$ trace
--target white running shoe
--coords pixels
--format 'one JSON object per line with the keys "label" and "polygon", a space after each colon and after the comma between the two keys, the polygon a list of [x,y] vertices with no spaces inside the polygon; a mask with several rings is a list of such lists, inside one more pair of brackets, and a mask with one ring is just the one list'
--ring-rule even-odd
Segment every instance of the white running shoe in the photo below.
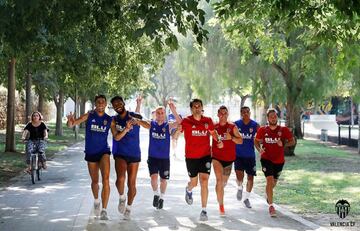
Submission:
{"label": "white running shoe", "polygon": [[101,210],[100,216],[100,220],[109,220],[109,218],[107,214],[107,212],[104,208],[103,210]]}
{"label": "white running shoe", "polygon": [[200,221],[207,221],[208,219],[207,212],[203,210],[202,210],[200,214]]}
{"label": "white running shoe", "polygon": [[100,208],[101,204],[99,200],[98,204],[97,202],[94,202],[94,212],[95,216],[99,217],[100,215],[101,209]]}
{"label": "white running shoe", "polygon": [[121,199],[120,197],[119,201],[118,208],[119,213],[123,214],[125,211],[126,203],[126,199]]}
{"label": "white running shoe", "polygon": [[124,219],[126,220],[130,220],[130,218],[131,210],[127,208],[126,207],[124,214]]}

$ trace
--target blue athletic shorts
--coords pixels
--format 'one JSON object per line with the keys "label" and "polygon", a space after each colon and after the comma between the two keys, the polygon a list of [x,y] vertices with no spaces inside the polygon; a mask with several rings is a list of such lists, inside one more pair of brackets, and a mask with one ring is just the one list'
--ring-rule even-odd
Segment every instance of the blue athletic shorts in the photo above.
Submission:
{"label": "blue athletic shorts", "polygon": [[241,157],[236,157],[235,164],[235,170],[241,171],[245,171],[248,175],[255,176],[256,176],[256,161],[254,156],[254,158],[250,157],[251,158]]}

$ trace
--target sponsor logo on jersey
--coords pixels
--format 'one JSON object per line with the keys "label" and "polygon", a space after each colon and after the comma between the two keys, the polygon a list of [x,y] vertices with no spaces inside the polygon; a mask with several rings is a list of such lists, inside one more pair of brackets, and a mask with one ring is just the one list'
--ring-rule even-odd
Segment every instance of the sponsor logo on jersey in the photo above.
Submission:
{"label": "sponsor logo on jersey", "polygon": [[152,132],[152,137],[155,139],[162,139],[160,140],[166,139],[166,134],[154,132]]}
{"label": "sponsor logo on jersey", "polygon": [[121,132],[125,129],[125,125],[124,127],[118,124],[116,126],[117,131]]}
{"label": "sponsor logo on jersey", "polygon": [[241,133],[242,138],[245,139],[249,139],[249,140],[253,139],[253,138],[252,134],[245,133]]}
{"label": "sponsor logo on jersey", "polygon": [[280,139],[281,138],[276,138],[266,137],[265,139],[265,143],[272,144],[276,144]]}
{"label": "sponsor logo on jersey", "polygon": [[192,130],[192,136],[207,136],[208,135],[207,131],[203,130]]}
{"label": "sponsor logo on jersey", "polygon": [[94,124],[92,124],[91,127],[91,131],[100,132],[106,132],[106,126],[101,126]]}

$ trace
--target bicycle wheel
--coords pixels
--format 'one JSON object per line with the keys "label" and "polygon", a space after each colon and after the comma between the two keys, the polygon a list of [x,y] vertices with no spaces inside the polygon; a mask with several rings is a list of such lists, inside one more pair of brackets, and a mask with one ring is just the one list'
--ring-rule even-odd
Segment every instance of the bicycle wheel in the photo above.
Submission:
{"label": "bicycle wheel", "polygon": [[35,184],[35,175],[36,169],[35,171],[36,167],[36,156],[32,156],[31,159],[31,179],[33,184]]}

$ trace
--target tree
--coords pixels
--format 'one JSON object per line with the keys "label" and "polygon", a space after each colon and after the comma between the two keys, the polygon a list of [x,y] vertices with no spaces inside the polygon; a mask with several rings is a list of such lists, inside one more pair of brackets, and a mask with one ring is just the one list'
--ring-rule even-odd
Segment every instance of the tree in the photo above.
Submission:
{"label": "tree", "polygon": [[[318,60],[314,54],[329,53],[336,48],[336,44],[341,44],[346,39],[348,34],[355,38],[359,31],[352,20],[356,20],[354,15],[350,17],[347,13],[334,5],[334,2],[298,1],[291,2],[274,0],[275,1],[258,1],[255,5],[253,1],[240,1],[225,0],[215,4],[216,13],[220,20],[224,30],[229,40],[238,46],[244,51],[245,56],[258,56],[263,60],[272,65],[274,69],[278,71],[284,82],[285,86],[287,109],[287,125],[294,129],[294,134],[298,137],[302,137],[300,122],[300,106],[302,102],[301,98],[305,98],[308,92],[307,83],[314,81],[312,73],[317,71],[317,74],[322,74],[325,79],[327,73],[323,73],[318,69],[328,68],[332,66],[331,59],[332,55],[321,56],[327,58],[324,62],[326,66],[316,67]],[[338,27],[339,31],[332,33],[333,29]],[[350,20],[350,23],[346,25],[342,22]]]}

